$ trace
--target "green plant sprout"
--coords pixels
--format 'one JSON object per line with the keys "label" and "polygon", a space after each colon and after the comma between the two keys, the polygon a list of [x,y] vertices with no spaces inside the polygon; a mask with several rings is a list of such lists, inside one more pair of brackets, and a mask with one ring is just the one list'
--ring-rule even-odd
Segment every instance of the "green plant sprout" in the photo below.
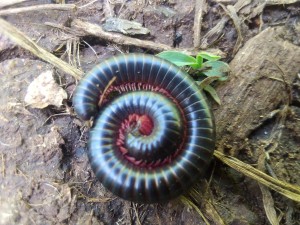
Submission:
{"label": "green plant sprout", "polygon": [[164,51],[156,55],[159,57],[169,61],[176,65],[180,67],[188,67],[188,72],[196,75],[195,78],[200,87],[210,94],[213,99],[220,105],[220,100],[215,90],[211,85],[212,82],[217,80],[221,81],[225,81],[227,79],[227,75],[230,70],[229,66],[227,63],[220,61],[221,57],[207,52],[199,52],[196,57],[193,57],[184,53],[176,51]]}

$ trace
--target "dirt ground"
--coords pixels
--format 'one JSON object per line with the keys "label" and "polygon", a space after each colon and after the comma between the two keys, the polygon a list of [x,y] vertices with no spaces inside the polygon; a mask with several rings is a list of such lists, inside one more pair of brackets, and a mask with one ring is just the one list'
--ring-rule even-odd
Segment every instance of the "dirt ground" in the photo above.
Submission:
{"label": "dirt ground", "polygon": [[[77,82],[74,78],[13,43],[0,32],[0,186],[0,224],[183,224],[206,224],[198,212],[177,199],[163,204],[142,205],[128,202],[114,196],[96,180],[89,164],[86,152],[88,135],[88,129],[73,111],[71,97]],[[221,100],[221,107],[210,100],[215,113],[218,139],[217,144],[218,149],[258,168],[263,151],[268,153],[264,165],[267,173],[291,184],[300,185],[300,1],[272,1],[208,0],[203,3],[200,49],[216,49],[226,56],[222,59],[230,64],[232,71],[228,80],[224,83],[215,85]],[[193,41],[196,1],[164,0],[141,0],[133,1],[111,0],[83,0],[71,1],[65,2],[78,5],[76,10],[38,10],[12,14],[7,14],[0,16],[15,26],[42,47],[76,67],[86,72],[103,59],[121,52],[143,52],[155,54],[156,50],[116,44],[86,33],[75,35],[52,25],[57,24],[75,30],[71,23],[76,19],[100,25],[104,23],[106,18],[113,17],[137,21],[150,30],[150,34],[133,36],[134,37],[184,49],[194,49]],[[244,225],[248,224],[259,225],[270,224],[265,211],[262,192],[258,183],[216,160],[213,161],[211,171],[207,176],[211,181],[205,195],[224,222],[217,222],[206,209],[204,201],[195,202],[211,224]],[[40,74],[47,70],[54,70],[57,83],[67,92],[68,98],[61,107],[49,106],[43,109],[35,109],[27,105],[24,100],[29,84]],[[279,223],[290,225],[300,224],[300,204],[271,191]],[[41,4],[50,4],[56,1],[44,0],[40,1],[26,1],[0,10]],[[201,180],[196,186],[198,192],[204,192],[205,180]]]}

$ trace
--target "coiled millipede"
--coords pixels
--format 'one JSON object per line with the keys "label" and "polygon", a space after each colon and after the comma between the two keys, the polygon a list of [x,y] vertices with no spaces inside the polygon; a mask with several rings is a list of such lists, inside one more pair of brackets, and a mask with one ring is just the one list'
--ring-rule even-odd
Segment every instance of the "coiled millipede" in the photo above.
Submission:
{"label": "coiled millipede", "polygon": [[204,174],[212,158],[215,145],[215,130],[213,117],[205,97],[193,79],[186,73],[171,63],[154,56],[143,54],[124,54],[104,61],[92,69],[80,82],[76,89],[73,100],[74,107],[78,116],[86,121],[95,117],[95,123],[89,134],[88,155],[93,170],[96,176],[106,188],[116,195],[124,199],[136,202],[147,203],[163,202],[179,196]]}

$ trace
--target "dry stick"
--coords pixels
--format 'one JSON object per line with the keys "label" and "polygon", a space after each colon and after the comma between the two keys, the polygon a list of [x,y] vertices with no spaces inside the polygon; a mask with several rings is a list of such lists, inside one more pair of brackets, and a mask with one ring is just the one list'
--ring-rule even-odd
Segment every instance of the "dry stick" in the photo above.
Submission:
{"label": "dry stick", "polygon": [[5,7],[16,4],[27,1],[29,0],[1,0],[0,4],[0,8]]}
{"label": "dry stick", "polygon": [[1,16],[4,15],[14,14],[19,13],[32,11],[47,10],[62,10],[64,11],[69,10],[76,9],[76,5],[74,4],[44,4],[42,5],[37,5],[26,7],[15,8],[11,9],[1,10],[0,13]]}
{"label": "dry stick", "polygon": [[156,43],[150,41],[146,41],[138,39],[125,36],[125,35],[114,33],[104,31],[100,26],[86,22],[76,19],[72,22],[72,26],[73,26],[77,29],[85,31],[87,33],[92,35],[97,36],[107,41],[114,42],[115,42],[122,45],[130,45],[140,47],[149,48],[158,51],[166,50],[170,50],[173,48],[167,45]]}
{"label": "dry stick", "polygon": [[[230,17],[229,16],[225,16],[221,18],[221,19],[211,30],[204,35],[202,39],[201,48],[207,48],[209,45],[209,40],[213,39],[214,35],[215,36],[217,37],[215,39],[219,37],[221,35],[226,23],[229,21]],[[238,12],[245,6],[251,3],[251,0],[238,0],[233,6],[236,12]]]}
{"label": "dry stick", "polygon": [[[285,112],[287,111],[289,106],[287,105],[282,109],[282,113],[277,114],[276,123],[271,132],[271,135],[269,139],[265,142],[265,146],[262,146],[261,151],[261,153],[258,159],[258,161],[257,168],[262,171],[265,172],[266,168],[265,158],[278,147],[278,142],[280,139],[282,135],[282,129],[281,129],[285,123],[287,113]],[[259,184],[262,194],[263,204],[267,217],[269,221],[272,225],[279,225],[280,222],[276,213],[274,201],[269,188],[261,184]],[[288,99],[290,95],[290,88],[284,79],[284,82],[286,85],[288,95]],[[285,79],[285,78],[282,74],[282,78]],[[271,148],[268,147],[272,144]],[[291,102],[288,100],[288,104]],[[276,141],[277,138],[278,141]]]}
{"label": "dry stick", "polygon": [[7,37],[14,42],[19,45],[23,48],[29,51],[38,57],[48,62],[54,66],[60,69],[66,73],[72,75],[75,79],[80,79],[83,74],[83,72],[82,71],[78,69],[73,67],[64,61],[58,58],[44,49],[39,46],[28,37],[16,28],[9,23],[4,20],[0,18],[0,34],[2,33],[3,35]]}
{"label": "dry stick", "polygon": [[278,0],[270,0],[266,1],[266,4],[267,6],[272,5],[279,5],[283,4],[286,5],[296,3],[300,1],[298,0],[284,0],[286,1]]}
{"label": "dry stick", "polygon": [[99,0],[94,0],[82,6],[80,6],[77,8],[81,9],[89,6],[93,4]]}
{"label": "dry stick", "polygon": [[196,0],[195,10],[194,25],[194,48],[199,48],[201,43],[200,41],[201,35],[201,29],[203,13],[206,9],[206,0]]}
{"label": "dry stick", "polygon": [[[272,225],[279,225],[279,223],[278,218],[276,213],[274,201],[269,188],[259,183],[259,185],[262,195],[263,204],[265,211],[267,217],[269,221]],[[265,156],[267,156],[263,153],[262,153],[259,158],[258,161],[258,169],[262,171],[265,171]]]}
{"label": "dry stick", "polygon": [[229,17],[222,17],[220,21],[209,31],[203,36],[202,41],[200,47],[205,49],[206,48],[210,45],[209,41],[213,40],[215,41],[222,33],[222,31],[225,25],[229,19]]}
{"label": "dry stick", "polygon": [[[207,185],[204,189],[200,189],[200,188],[196,186],[190,191],[188,196],[185,198],[189,201],[183,202],[187,205],[189,205],[193,208],[199,213],[202,218],[204,217],[212,223],[209,223],[205,221],[206,224],[225,225],[224,221],[223,220],[214,206],[214,204],[213,200],[207,193],[208,184],[205,185]],[[196,203],[200,203],[201,201],[200,207],[195,204]]]}
{"label": "dry stick", "polygon": [[104,100],[104,97],[109,87],[111,87],[112,83],[113,84],[117,77],[115,75],[108,83],[103,92],[101,95],[100,99],[98,103],[99,108],[102,104]]}
{"label": "dry stick", "polygon": [[232,6],[231,5],[227,6],[227,7],[221,4],[220,4],[223,9],[227,14],[233,21],[235,27],[237,31],[238,35],[236,43],[234,47],[233,53],[235,54],[238,51],[242,44],[243,39],[241,31],[241,25],[240,18],[238,17],[236,9]]}
{"label": "dry stick", "polygon": [[67,27],[63,25],[50,22],[45,22],[44,24],[47,26],[54,27],[52,28],[57,28],[66,32],[69,34],[73,35],[75,37],[80,37],[85,35],[84,32],[80,32],[76,30],[72,29],[69,27]]}
{"label": "dry stick", "polygon": [[197,206],[196,204],[195,204],[183,195],[179,197],[181,198],[180,199],[185,205],[190,206],[198,213],[206,224],[206,225],[210,225],[209,221],[206,218],[202,212]]}
{"label": "dry stick", "polygon": [[104,10],[105,18],[116,17],[116,15],[112,6],[110,5],[112,5],[109,0],[105,0],[105,3],[103,5]]}
{"label": "dry stick", "polygon": [[2,162],[2,174],[4,178],[5,176],[5,159],[3,154],[1,154]]}
{"label": "dry stick", "polygon": [[[167,45],[159,43],[151,42],[153,41],[142,40],[126,36],[121,34],[109,32],[104,31],[100,26],[87,22],[82,21],[77,19],[75,19],[72,23],[71,25],[73,29],[77,30],[77,31],[86,33],[86,35],[92,35],[107,41],[115,43],[122,45],[127,45],[134,46],[142,48],[150,49],[158,52],[172,50],[181,51],[191,55],[195,55],[197,54],[197,50],[191,49],[185,49],[173,48]],[[210,49],[209,52],[219,55],[223,57],[225,56],[225,53],[217,49]]]}
{"label": "dry stick", "polygon": [[214,156],[232,168],[238,171],[262,184],[291,199],[295,201],[300,202],[300,187],[298,186],[287,183],[274,178],[255,168],[248,164],[244,163],[233,157],[225,155],[219,151],[215,151]]}
{"label": "dry stick", "polygon": [[137,208],[137,204],[135,203],[134,202],[133,207],[137,221],[138,225],[142,225],[141,224],[138,212],[136,206]]}

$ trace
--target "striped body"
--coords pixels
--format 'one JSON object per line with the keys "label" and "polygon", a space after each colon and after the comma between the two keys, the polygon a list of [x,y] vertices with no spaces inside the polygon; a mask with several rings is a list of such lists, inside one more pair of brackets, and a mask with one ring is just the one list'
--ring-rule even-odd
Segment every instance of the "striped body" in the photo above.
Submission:
{"label": "striped body", "polygon": [[[154,56],[142,54],[128,54],[111,58],[99,64],[82,79],[75,92],[73,102],[76,113],[85,120],[95,117],[95,123],[90,133],[89,146],[89,159],[96,176],[108,190],[127,200],[144,203],[150,203],[166,201],[178,196],[186,190],[204,174],[211,160],[215,145],[215,130],[213,117],[205,98],[195,82],[189,75],[170,63]],[[110,89],[111,93],[118,92],[118,96],[105,98],[106,102],[98,108],[99,100],[105,89],[114,77],[116,77]],[[146,135],[140,135],[138,128],[143,125],[152,132]],[[148,120],[141,115],[145,115],[151,119],[151,127]],[[131,121],[132,116],[137,119]]]}

